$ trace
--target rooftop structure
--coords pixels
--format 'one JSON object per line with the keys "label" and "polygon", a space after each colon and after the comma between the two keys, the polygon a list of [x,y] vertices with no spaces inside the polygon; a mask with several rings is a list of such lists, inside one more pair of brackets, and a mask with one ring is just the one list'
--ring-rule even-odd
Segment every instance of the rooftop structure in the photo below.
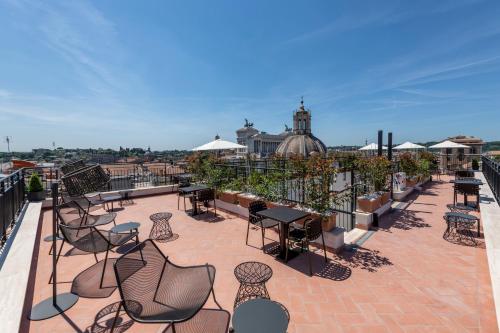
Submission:
{"label": "rooftop structure", "polygon": [[277,148],[284,139],[291,134],[290,130],[285,125],[285,131],[278,134],[272,134],[262,131],[257,130],[254,126],[254,124],[245,119],[244,127],[239,129],[236,131],[237,137],[237,143],[247,147],[247,153],[257,157],[266,157],[275,153]]}
{"label": "rooftop structure", "polygon": [[301,100],[301,106],[294,112],[293,121],[293,134],[287,137],[279,146],[276,151],[276,154],[288,157],[293,155],[307,157],[314,153],[317,153],[323,155],[327,152],[327,149],[323,142],[312,134],[311,127],[311,114],[310,110],[306,110],[304,106],[303,100]]}

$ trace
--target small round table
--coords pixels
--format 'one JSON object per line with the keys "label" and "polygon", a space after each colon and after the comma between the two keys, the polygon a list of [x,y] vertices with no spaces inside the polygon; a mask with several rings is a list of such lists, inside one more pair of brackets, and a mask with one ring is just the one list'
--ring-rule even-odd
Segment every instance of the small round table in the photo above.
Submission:
{"label": "small round table", "polygon": [[253,333],[257,332],[262,333],[285,333],[287,329],[289,320],[285,309],[280,303],[265,299],[254,299],[243,303],[235,309],[232,320],[233,328],[236,333]]}
{"label": "small round table", "polygon": [[161,241],[166,241],[171,239],[174,235],[169,223],[170,218],[172,217],[172,213],[166,212],[161,212],[150,215],[150,218],[153,223],[152,229],[151,229],[149,238],[154,240]]}
{"label": "small round table", "polygon": [[234,304],[234,308],[238,307],[240,304],[249,300],[258,298],[269,299],[270,297],[265,284],[272,276],[273,273],[271,267],[263,263],[252,261],[244,262],[238,265],[234,270],[234,274],[236,278],[240,283],[240,286],[237,293]]}
{"label": "small round table", "polygon": [[111,232],[115,233],[119,233],[130,232],[130,233],[135,230],[137,231],[140,226],[140,223],[131,221],[130,222],[119,224],[110,229]]}

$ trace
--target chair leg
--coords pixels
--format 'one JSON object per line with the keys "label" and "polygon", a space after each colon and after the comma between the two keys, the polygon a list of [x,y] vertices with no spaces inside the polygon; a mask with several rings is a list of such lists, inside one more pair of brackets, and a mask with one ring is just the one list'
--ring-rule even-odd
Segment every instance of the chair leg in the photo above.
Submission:
{"label": "chair leg", "polygon": [[103,282],[106,269],[107,262],[108,258],[109,250],[107,250],[105,256],[103,268],[101,276],[100,284],[100,288],[103,288]]}
{"label": "chair leg", "polygon": [[262,244],[262,249],[265,254],[265,245],[264,241],[265,235],[265,227],[264,229],[261,225]]}
{"label": "chair leg", "polygon": [[115,326],[118,318],[119,316],[120,311],[122,307],[122,301],[120,301],[119,307],[114,318],[110,332],[111,333],[115,332],[114,331]]}
{"label": "chair leg", "polygon": [[309,241],[307,241],[307,247],[309,267],[309,275],[312,276],[312,265],[311,254],[312,256],[309,246]]}
{"label": "chair leg", "polygon": [[246,241],[246,245],[248,245],[249,230],[250,226],[250,221],[248,221],[247,226]]}
{"label": "chair leg", "polygon": [[180,208],[180,196],[178,193],[178,211]]}

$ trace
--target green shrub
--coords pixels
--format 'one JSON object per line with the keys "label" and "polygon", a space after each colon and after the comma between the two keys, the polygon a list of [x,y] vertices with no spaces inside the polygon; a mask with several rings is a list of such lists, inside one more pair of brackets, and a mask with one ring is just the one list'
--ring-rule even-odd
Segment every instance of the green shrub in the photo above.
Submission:
{"label": "green shrub", "polygon": [[472,162],[472,169],[475,170],[479,170],[479,163],[477,159],[473,159]]}
{"label": "green shrub", "polygon": [[28,192],[39,192],[43,191],[43,186],[41,180],[39,176],[35,171],[31,176],[29,181],[28,188]]}

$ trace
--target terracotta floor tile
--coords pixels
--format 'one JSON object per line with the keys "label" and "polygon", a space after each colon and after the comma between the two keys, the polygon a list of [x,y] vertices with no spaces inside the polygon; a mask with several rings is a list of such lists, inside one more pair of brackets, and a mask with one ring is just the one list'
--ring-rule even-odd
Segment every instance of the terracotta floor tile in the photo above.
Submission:
{"label": "terracotta floor tile", "polygon": [[[232,313],[233,302],[239,285],[234,276],[234,267],[243,261],[256,260],[267,264],[273,269],[273,276],[266,284],[272,299],[282,303],[289,311],[291,319],[288,333],[313,332],[498,332],[486,255],[484,247],[475,248],[452,243],[442,239],[445,226],[442,217],[452,199],[452,187],[445,176],[442,181],[427,185],[419,195],[412,195],[409,206],[403,211],[394,211],[380,218],[380,228],[356,251],[336,255],[328,252],[329,264],[349,273],[344,280],[321,277],[317,274],[322,268],[321,251],[314,262],[315,276],[308,277],[307,255],[298,256],[286,265],[272,256],[262,252],[259,230],[250,230],[249,246],[245,245],[247,221],[224,212],[220,212],[221,219],[211,224],[206,214],[193,219],[177,207],[177,197],[173,194],[134,199],[135,203],[118,212],[117,223],[140,221],[140,239],[147,239],[151,227],[150,214],[161,211],[172,211],[171,227],[180,238],[171,242],[157,244],[174,263],[185,265],[211,263],[216,267],[215,292],[220,304]],[[25,331],[58,333],[65,332],[92,331],[96,314],[106,306],[119,300],[118,292],[114,292],[110,297],[99,299],[81,298],[76,305],[64,315],[39,322],[24,322]],[[33,303],[37,302],[51,295],[51,285],[47,284],[51,269],[48,243],[41,241],[34,283]],[[92,255],[68,255],[61,258],[57,268],[59,281],[72,281],[78,273],[95,263]],[[165,325],[147,325],[134,323],[126,332],[160,332]],[[50,232],[50,211],[45,211],[39,237],[46,237]],[[267,231],[266,245],[278,240],[276,232]],[[58,285],[60,291],[70,290],[70,283],[62,283]],[[206,306],[214,305],[211,299]],[[130,319],[123,315],[124,322]],[[120,253],[112,253],[113,258]],[[70,250],[68,245],[63,252]]]}

